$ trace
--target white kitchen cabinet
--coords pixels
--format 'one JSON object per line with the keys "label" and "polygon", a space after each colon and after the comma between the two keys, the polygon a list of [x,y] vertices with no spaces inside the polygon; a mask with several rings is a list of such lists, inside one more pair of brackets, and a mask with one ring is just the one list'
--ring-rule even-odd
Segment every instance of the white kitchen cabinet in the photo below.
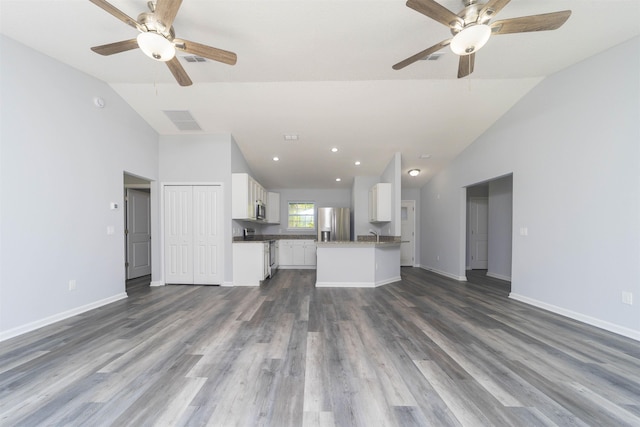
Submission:
{"label": "white kitchen cabinet", "polygon": [[283,240],[285,239],[279,241],[279,267],[285,269],[313,269],[316,265],[316,242],[313,240],[301,239],[293,240]]}
{"label": "white kitchen cabinet", "polygon": [[246,173],[232,173],[232,219],[236,219],[254,221],[256,220],[256,201],[266,202],[266,198],[267,194],[263,187],[254,179]]}
{"label": "white kitchen cabinet", "polygon": [[234,286],[259,286],[261,281],[265,280],[269,273],[269,242],[243,242],[241,243],[233,243],[233,282]]}
{"label": "white kitchen cabinet", "polygon": [[317,266],[317,249],[315,241],[306,241],[303,247],[304,257],[303,265],[313,267]]}
{"label": "white kitchen cabinet", "polygon": [[266,222],[272,224],[280,224],[280,194],[273,192],[267,192],[266,211]]}
{"label": "white kitchen cabinet", "polygon": [[279,266],[289,266],[293,265],[293,248],[295,240],[279,240],[278,256]]}
{"label": "white kitchen cabinet", "polygon": [[371,188],[369,192],[369,222],[387,222],[391,221],[391,183],[378,183]]}

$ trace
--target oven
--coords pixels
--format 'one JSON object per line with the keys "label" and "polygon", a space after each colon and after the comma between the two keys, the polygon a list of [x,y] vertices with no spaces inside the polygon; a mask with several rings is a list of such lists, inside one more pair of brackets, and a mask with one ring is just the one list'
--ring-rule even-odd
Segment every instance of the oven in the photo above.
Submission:
{"label": "oven", "polygon": [[277,270],[277,241],[275,240],[269,240],[269,263],[270,277],[274,276]]}

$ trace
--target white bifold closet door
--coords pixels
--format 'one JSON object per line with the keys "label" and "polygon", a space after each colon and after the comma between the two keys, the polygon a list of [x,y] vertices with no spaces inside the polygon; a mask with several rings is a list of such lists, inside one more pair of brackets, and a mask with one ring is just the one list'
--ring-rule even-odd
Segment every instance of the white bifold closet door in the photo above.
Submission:
{"label": "white bifold closet door", "polygon": [[222,236],[222,188],[218,186],[165,186],[164,194],[165,232],[165,284],[222,284],[221,254],[223,241]]}

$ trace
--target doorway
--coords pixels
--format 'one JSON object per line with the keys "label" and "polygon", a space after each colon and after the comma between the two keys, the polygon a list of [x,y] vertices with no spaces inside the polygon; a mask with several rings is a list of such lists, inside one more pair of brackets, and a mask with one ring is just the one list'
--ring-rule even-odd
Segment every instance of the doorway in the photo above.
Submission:
{"label": "doorway", "polygon": [[151,279],[151,214],[150,210],[151,184],[149,180],[126,173],[124,173],[124,196],[125,250],[125,273],[127,290],[133,287],[149,286]]}
{"label": "doorway", "polygon": [[401,266],[415,266],[415,230],[416,226],[415,215],[415,200],[402,200],[401,205]]}
{"label": "doorway", "polygon": [[466,187],[467,228],[466,233],[466,268],[468,281],[477,280],[479,274],[480,275],[506,282],[510,287],[511,275],[512,249],[512,222],[513,176],[511,174]]}
{"label": "doorway", "polygon": [[488,265],[488,197],[470,197],[468,204],[468,232],[469,264],[471,270],[487,269]]}

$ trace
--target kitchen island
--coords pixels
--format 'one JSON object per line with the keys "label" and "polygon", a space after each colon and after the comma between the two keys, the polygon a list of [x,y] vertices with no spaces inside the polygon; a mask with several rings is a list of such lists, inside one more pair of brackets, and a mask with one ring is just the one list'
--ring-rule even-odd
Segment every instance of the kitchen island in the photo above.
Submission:
{"label": "kitchen island", "polygon": [[324,242],[317,241],[317,264],[316,287],[375,287],[398,281],[400,280],[400,242],[350,241],[336,242],[338,241]]}

